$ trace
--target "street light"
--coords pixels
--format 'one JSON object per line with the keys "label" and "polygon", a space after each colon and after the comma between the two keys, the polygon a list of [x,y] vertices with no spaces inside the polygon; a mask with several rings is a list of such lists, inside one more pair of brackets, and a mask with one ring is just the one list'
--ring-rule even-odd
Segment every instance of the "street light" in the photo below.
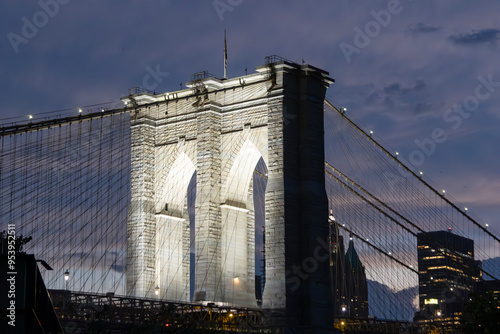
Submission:
{"label": "street light", "polygon": [[160,289],[157,285],[155,288],[155,295],[157,295],[158,297]]}
{"label": "street light", "polygon": [[66,290],[68,290],[68,283],[70,276],[69,270],[66,270],[64,274],[64,275]]}

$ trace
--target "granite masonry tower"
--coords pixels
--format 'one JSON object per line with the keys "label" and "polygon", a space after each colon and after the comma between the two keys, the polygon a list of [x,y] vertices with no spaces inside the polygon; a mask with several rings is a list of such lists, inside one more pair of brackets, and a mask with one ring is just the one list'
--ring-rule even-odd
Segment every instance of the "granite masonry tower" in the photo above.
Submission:
{"label": "granite masonry tower", "polygon": [[[265,195],[265,228],[266,282],[261,306],[271,317],[273,324],[285,328],[301,328],[301,332],[316,333],[327,331],[333,321],[328,260],[321,261],[328,253],[328,204],[325,190],[323,113],[325,92],[333,81],[326,72],[309,65],[301,65],[274,56],[266,58],[266,64],[256,68],[256,73],[236,78],[218,79],[205,72],[194,75],[187,89],[161,94],[137,91],[123,99],[131,111],[131,199],[127,229],[127,294],[134,296],[182,301],[190,301],[190,276],[194,275],[194,302],[212,302],[247,307],[257,307],[255,295],[255,230],[252,179],[255,168],[261,157],[268,168],[268,180]],[[196,181],[196,199],[188,199],[187,189],[194,176]],[[194,223],[189,220],[188,201],[194,201]],[[194,252],[194,272],[190,274],[190,252]]]}

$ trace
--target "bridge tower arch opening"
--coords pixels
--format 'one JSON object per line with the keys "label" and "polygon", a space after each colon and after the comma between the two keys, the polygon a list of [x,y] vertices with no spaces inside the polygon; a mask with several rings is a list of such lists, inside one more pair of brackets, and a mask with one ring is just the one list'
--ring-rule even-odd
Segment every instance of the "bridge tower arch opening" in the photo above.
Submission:
{"label": "bridge tower arch opening", "polygon": [[[190,257],[189,253],[190,235],[190,222],[187,204],[188,186],[195,172],[195,165],[185,152],[181,151],[178,155],[168,172],[163,189],[160,189],[160,196],[155,202],[156,207],[155,258],[155,291],[161,299],[184,301],[189,300],[189,265]],[[165,171],[157,171],[157,175],[165,174]]]}
{"label": "bridge tower arch opening", "polygon": [[[260,148],[265,151],[261,152],[249,138],[250,128],[244,130],[239,140],[241,147],[237,153],[227,177],[224,182],[221,206],[221,276],[220,283],[224,299],[235,305],[257,306],[255,294],[255,212],[253,200],[253,174],[258,162],[262,157],[266,162],[267,158],[265,146]],[[244,140],[243,145],[240,143]]]}

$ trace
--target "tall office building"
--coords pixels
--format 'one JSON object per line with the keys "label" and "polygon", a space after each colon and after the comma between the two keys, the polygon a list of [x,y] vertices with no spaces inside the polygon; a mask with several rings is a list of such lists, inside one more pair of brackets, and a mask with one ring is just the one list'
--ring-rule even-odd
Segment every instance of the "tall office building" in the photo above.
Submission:
{"label": "tall office building", "polygon": [[349,246],[345,258],[345,273],[346,295],[346,304],[347,308],[346,312],[348,316],[359,318],[368,318],[368,294],[367,281],[365,272],[365,268],[359,258],[354,246],[353,238],[350,236]]}
{"label": "tall office building", "polygon": [[334,217],[330,221],[330,240],[331,244],[330,261],[330,273],[331,285],[333,293],[333,299],[334,316],[346,316],[347,307],[346,300],[346,296],[345,267],[345,249],[343,236],[339,234],[338,226],[335,222]]}
{"label": "tall office building", "polygon": [[355,318],[368,318],[368,293],[365,269],[355,249],[352,236],[350,237],[348,250],[345,253],[344,238],[340,235],[338,225],[335,220],[331,211],[330,214],[330,277],[333,296],[334,312],[334,316],[338,318],[350,317]]}
{"label": "tall office building", "polygon": [[464,303],[474,288],[474,284],[480,274],[474,259],[474,244],[473,240],[454,234],[449,231],[435,231],[417,234],[418,242],[419,296],[420,311],[415,315],[415,320],[423,322],[444,321],[453,324],[458,322],[464,310]]}

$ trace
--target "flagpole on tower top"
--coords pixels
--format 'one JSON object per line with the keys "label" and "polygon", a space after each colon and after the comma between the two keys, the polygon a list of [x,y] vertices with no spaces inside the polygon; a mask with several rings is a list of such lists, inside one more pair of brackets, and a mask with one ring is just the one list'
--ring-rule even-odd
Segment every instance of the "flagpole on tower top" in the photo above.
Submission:
{"label": "flagpole on tower top", "polygon": [[224,79],[227,79],[227,49],[226,34],[226,30],[224,30]]}

